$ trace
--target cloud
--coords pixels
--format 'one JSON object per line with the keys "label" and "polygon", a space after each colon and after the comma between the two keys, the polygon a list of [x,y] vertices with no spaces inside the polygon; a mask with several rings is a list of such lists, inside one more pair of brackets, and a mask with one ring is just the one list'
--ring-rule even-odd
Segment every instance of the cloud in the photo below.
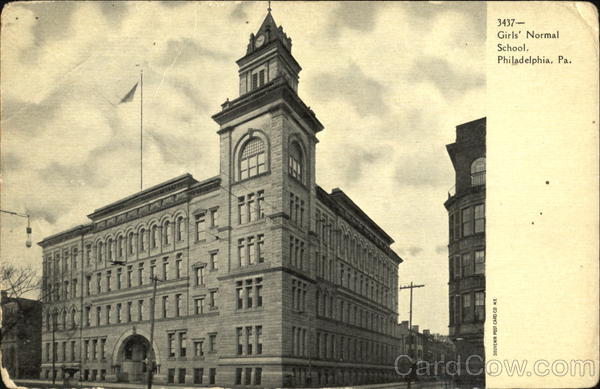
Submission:
{"label": "cloud", "polygon": [[417,256],[425,250],[421,247],[415,246],[409,246],[409,247],[397,249],[400,254],[403,255],[407,255],[407,254],[411,257],[415,257]]}
{"label": "cloud", "polygon": [[[210,117],[225,99],[238,96],[238,67],[234,61],[245,54],[248,35],[257,30],[266,13],[266,3],[250,2],[144,2],[130,3],[109,2],[29,3],[9,6],[2,15],[2,143],[2,207],[31,213],[35,241],[87,221],[90,211],[139,191],[139,92],[130,104],[115,105],[139,79],[139,63],[144,70],[144,183],[146,188],[188,171],[201,181],[219,172],[219,128]],[[444,261],[445,253],[435,246],[447,237],[447,215],[442,203],[454,177],[444,145],[453,142],[455,125],[484,115],[485,28],[485,5],[442,4],[393,2],[276,2],[274,16],[294,42],[293,54],[303,68],[298,95],[313,109],[326,128],[318,136],[316,176],[323,188],[340,187],[397,242],[394,246],[409,259],[400,266],[401,282],[412,279],[427,283],[430,294],[422,303],[447,301],[447,274],[431,273],[424,263]],[[2,217],[2,257],[23,258],[25,264],[39,268],[40,249],[36,246],[23,254],[20,219],[11,224]],[[420,317],[418,312],[414,320],[439,331],[448,330],[442,314]],[[5,228],[14,224],[14,233]]]}
{"label": "cloud", "polygon": [[[401,156],[396,162],[396,166],[394,175],[396,182],[400,185],[408,185],[420,187],[435,187],[448,181],[448,173],[451,169],[450,167],[441,165],[438,160],[425,153],[418,153]],[[445,153],[444,149],[440,147],[439,153]]]}
{"label": "cloud", "polygon": [[408,76],[415,81],[426,81],[431,82],[446,96],[459,95],[463,94],[470,89],[485,87],[486,80],[484,72],[472,73],[453,68],[447,60],[439,58],[430,57],[428,58],[418,58]]}
{"label": "cloud", "polygon": [[358,114],[363,116],[380,115],[385,114],[390,110],[384,99],[386,91],[386,86],[365,74],[359,66],[355,63],[351,63],[348,67],[340,71],[332,72],[323,72],[310,79],[309,87],[314,95],[318,97],[320,101],[336,100],[342,100],[349,104],[356,110]]}
{"label": "cloud", "polygon": [[367,32],[371,31],[375,28],[376,24],[375,20],[378,13],[382,7],[380,4],[376,4],[372,2],[339,2],[330,17],[330,22],[328,30],[331,36],[336,36],[342,33],[344,29],[348,29],[363,32]]}
{"label": "cloud", "polygon": [[436,254],[446,254],[448,249],[447,245],[443,244],[435,247],[435,250]]}

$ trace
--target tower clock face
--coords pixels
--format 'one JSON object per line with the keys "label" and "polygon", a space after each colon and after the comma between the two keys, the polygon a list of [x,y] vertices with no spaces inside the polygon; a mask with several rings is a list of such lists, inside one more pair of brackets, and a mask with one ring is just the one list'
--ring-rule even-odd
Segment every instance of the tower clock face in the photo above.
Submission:
{"label": "tower clock face", "polygon": [[265,36],[261,34],[256,39],[255,44],[256,42],[256,47],[259,47],[263,45],[265,40]]}

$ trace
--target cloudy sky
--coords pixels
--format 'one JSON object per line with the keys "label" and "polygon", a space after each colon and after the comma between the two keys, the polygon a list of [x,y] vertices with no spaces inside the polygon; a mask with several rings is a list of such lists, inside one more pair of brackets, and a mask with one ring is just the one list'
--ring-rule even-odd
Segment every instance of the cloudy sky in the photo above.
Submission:
{"label": "cloudy sky", "polygon": [[[87,222],[86,215],[101,206],[139,190],[139,103],[116,105],[138,79],[140,66],[144,68],[145,184],[152,185],[189,171],[198,180],[218,174],[218,126],[210,119],[226,98],[237,98],[238,88],[236,60],[245,54],[249,34],[257,30],[266,14],[267,2],[199,2],[195,3],[119,2],[50,2],[42,3],[11,3],[2,14],[1,208],[31,213],[34,242],[67,228]],[[454,141],[456,125],[485,116],[485,3],[314,2],[273,2],[273,16],[293,41],[292,53],[301,65],[299,95],[313,109],[325,127],[317,147],[317,182],[328,191],[339,186],[396,240],[393,248],[406,260],[400,267],[400,284],[415,282],[428,285],[416,291],[413,323],[440,333],[447,333],[447,217],[443,204],[455,178],[444,146]],[[1,214],[1,260],[41,269],[41,248],[25,249],[24,219]],[[408,320],[408,291],[400,292],[400,320]]]}

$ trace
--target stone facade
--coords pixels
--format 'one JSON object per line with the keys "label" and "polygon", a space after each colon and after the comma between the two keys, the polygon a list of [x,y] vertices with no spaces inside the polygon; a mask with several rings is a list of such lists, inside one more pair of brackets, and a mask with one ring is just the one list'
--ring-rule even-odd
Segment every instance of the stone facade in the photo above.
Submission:
{"label": "stone facade", "polygon": [[[457,349],[457,356],[463,364],[468,363],[472,372],[479,371],[484,357],[483,338],[485,314],[485,192],[486,118],[482,118],[456,127],[456,143],[447,145],[447,149],[454,167],[456,176],[456,183],[444,204],[449,214],[449,303],[450,313],[449,334]],[[467,375],[462,378],[473,380],[483,380],[483,375]]]}
{"label": "stone facade", "polygon": [[[224,103],[213,119],[219,124],[220,171],[217,177],[198,182],[188,173],[101,208],[88,215],[91,222],[40,241],[43,248],[45,305],[41,378],[50,378],[57,366],[74,367],[81,381],[145,382],[150,360],[156,360],[154,382],[204,386],[284,387],[396,381],[393,362],[400,349],[397,321],[398,266],[403,260],[389,248],[394,241],[341,190],[325,191],[315,183],[315,152],[318,132],[324,128],[313,113],[296,94],[300,67],[291,54],[291,42],[269,13],[256,34],[251,34],[247,53],[240,61],[240,97]],[[153,341],[150,346],[152,291],[156,282]]]}

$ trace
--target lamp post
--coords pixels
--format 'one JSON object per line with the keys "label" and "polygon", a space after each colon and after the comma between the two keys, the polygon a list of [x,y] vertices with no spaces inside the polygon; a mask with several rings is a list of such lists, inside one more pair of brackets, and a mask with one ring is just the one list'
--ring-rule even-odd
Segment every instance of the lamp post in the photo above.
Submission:
{"label": "lamp post", "polygon": [[32,246],[32,242],[31,237],[32,230],[30,226],[30,215],[22,213],[20,213],[12,211],[4,210],[0,209],[0,213],[1,212],[28,219],[27,220],[27,225],[26,230],[27,238],[25,244],[28,249]]}
{"label": "lamp post", "polygon": [[155,276],[150,279],[153,281],[153,290],[151,302],[150,313],[150,334],[148,360],[148,378],[147,389],[151,389],[152,385],[154,365],[153,345],[154,335],[155,313],[155,301],[157,285],[158,281],[163,281]]}

